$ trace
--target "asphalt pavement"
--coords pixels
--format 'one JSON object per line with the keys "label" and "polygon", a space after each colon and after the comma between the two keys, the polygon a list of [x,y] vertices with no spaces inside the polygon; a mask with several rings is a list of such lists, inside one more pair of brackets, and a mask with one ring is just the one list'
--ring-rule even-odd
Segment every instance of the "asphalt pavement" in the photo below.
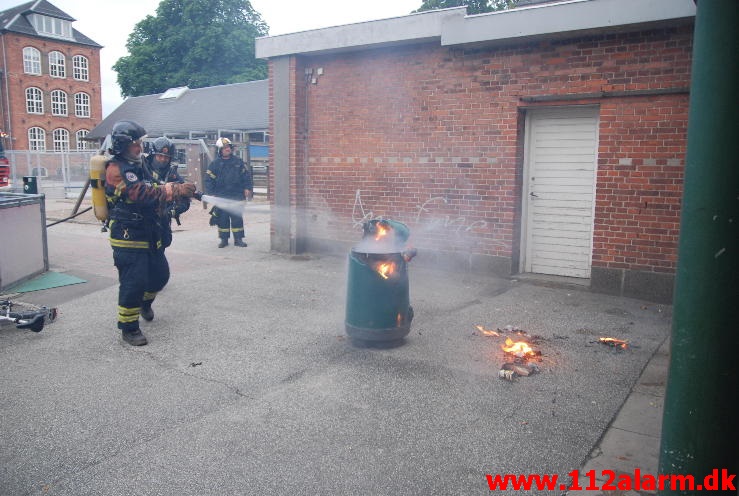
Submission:
{"label": "asphalt pavement", "polygon": [[[51,269],[84,278],[86,283],[10,296],[27,304],[58,306],[61,316],[38,334],[5,326],[0,329],[0,489],[2,495],[424,495],[469,495],[490,493],[488,474],[558,474],[564,489],[501,492],[508,494],[564,494],[573,472],[602,471],[656,473],[671,307],[595,293],[574,287],[435,270],[413,260],[409,265],[411,301],[415,314],[410,333],[400,347],[358,348],[345,334],[346,257],[315,254],[297,257],[269,252],[269,204],[255,200],[246,209],[247,248],[217,248],[217,235],[198,203],[185,214],[167,253],[173,275],[154,304],[155,321],[141,323],[150,344],[137,348],[124,344],[116,327],[117,281],[109,243],[90,213],[47,229]],[[526,341],[541,354],[538,373],[510,381],[499,378],[505,337]],[[48,200],[46,207],[48,222],[70,215],[74,200]],[[626,350],[603,345],[599,337],[615,337],[629,342]]]}

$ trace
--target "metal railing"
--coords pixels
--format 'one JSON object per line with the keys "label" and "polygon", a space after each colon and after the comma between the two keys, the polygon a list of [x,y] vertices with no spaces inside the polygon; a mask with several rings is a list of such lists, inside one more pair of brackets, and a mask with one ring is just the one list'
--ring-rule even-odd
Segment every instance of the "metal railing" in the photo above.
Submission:
{"label": "metal railing", "polygon": [[[89,177],[89,159],[98,152],[94,150],[58,152],[43,152],[16,150],[6,150],[5,155],[9,162],[10,172],[9,186],[5,190],[18,193],[24,193],[24,177],[31,176],[35,177],[39,195],[43,194],[50,198],[78,198]],[[212,159],[207,148],[202,140],[173,140],[177,147],[186,151],[186,164],[181,165],[181,175],[187,180],[193,181],[202,187],[202,175]],[[268,191],[268,165],[263,161],[256,160],[251,163],[256,193],[263,194]]]}
{"label": "metal railing", "polygon": [[78,195],[89,176],[89,159],[97,152],[93,150],[61,152],[40,152],[5,150],[5,156],[9,160],[10,172],[9,190],[16,192],[23,192],[23,176],[33,176],[37,178],[39,192],[51,198],[73,198]]}

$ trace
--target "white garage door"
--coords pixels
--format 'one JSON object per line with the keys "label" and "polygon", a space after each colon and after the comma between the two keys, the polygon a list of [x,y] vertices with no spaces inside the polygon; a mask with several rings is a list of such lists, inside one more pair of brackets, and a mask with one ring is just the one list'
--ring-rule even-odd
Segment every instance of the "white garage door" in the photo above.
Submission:
{"label": "white garage door", "polygon": [[593,107],[573,107],[532,111],[527,115],[524,184],[522,267],[524,272],[558,275],[581,278],[590,278],[595,187],[598,141],[598,109]]}

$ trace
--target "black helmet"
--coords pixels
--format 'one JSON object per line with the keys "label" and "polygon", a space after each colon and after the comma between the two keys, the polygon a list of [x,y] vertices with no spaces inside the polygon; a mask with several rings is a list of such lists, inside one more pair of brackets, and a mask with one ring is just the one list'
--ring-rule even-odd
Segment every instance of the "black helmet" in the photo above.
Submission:
{"label": "black helmet", "polygon": [[167,156],[170,160],[174,158],[176,152],[174,144],[166,137],[160,137],[155,139],[151,145],[150,150],[151,154],[158,154]]}
{"label": "black helmet", "polygon": [[118,155],[124,153],[130,143],[140,139],[146,135],[146,130],[136,122],[132,121],[119,121],[114,124],[111,134],[111,147],[110,152],[114,155]]}

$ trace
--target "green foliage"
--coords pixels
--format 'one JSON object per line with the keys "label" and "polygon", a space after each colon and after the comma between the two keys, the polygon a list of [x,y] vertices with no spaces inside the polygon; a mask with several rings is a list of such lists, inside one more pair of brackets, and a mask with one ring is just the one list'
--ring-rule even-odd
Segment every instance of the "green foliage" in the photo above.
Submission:
{"label": "green foliage", "polygon": [[515,7],[519,0],[423,0],[423,5],[413,12],[418,12],[463,6],[467,6],[467,14],[471,15],[495,11],[504,10]]}
{"label": "green foliage", "polygon": [[154,16],[149,15],[136,25],[127,42],[128,55],[119,59],[113,66],[123,97],[160,93],[172,87],[186,86],[196,88],[262,79],[267,77],[267,62],[255,58],[254,38],[268,35],[268,26],[261,18],[260,14],[253,9],[249,0],[161,0]]}

